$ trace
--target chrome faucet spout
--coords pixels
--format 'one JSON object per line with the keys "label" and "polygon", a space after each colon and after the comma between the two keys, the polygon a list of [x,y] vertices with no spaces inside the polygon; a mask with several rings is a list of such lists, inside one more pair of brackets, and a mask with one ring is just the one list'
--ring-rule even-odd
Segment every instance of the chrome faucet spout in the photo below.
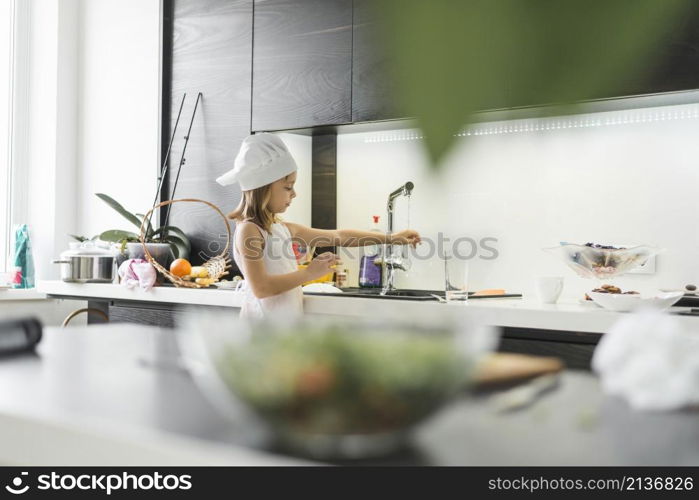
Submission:
{"label": "chrome faucet spout", "polygon": [[[394,206],[394,200],[401,196],[410,196],[415,185],[409,181],[397,189],[390,193],[387,204],[387,208],[389,215],[392,214]],[[389,220],[390,225],[389,230],[392,230],[392,216]]]}
{"label": "chrome faucet spout", "polygon": [[[383,260],[383,287],[381,293],[383,295],[392,290],[396,290],[393,284],[394,276],[394,269],[406,270],[401,261],[396,261],[393,255],[393,247],[390,243],[385,246]],[[387,232],[389,235],[393,233],[393,226],[394,204],[395,199],[401,196],[410,196],[415,185],[409,181],[389,194],[387,205]]]}

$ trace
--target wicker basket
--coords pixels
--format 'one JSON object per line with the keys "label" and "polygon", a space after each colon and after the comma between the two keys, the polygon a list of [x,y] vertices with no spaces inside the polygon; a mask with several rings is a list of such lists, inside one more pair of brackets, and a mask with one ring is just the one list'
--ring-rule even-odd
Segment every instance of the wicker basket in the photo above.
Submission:
{"label": "wicker basket", "polygon": [[139,239],[144,248],[144,253],[147,261],[159,272],[177,287],[198,288],[208,287],[208,284],[200,284],[174,275],[155,260],[149,252],[145,243],[145,221],[149,219],[154,211],[159,208],[175,203],[184,202],[202,203],[207,205],[214,209],[223,219],[227,230],[227,237],[226,244],[221,254],[214,257],[205,262],[202,267],[206,268],[210,277],[215,281],[228,274],[228,270],[231,266],[228,253],[230,244],[231,234],[230,226],[225,216],[218,207],[206,201],[198,199],[179,199],[165,201],[154,206],[145,216],[141,226]]}

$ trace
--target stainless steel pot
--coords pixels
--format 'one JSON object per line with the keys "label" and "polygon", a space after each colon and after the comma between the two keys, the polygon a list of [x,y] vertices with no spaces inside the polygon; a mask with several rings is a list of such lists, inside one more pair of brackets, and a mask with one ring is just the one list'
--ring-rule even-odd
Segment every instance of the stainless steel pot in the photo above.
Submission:
{"label": "stainless steel pot", "polygon": [[115,275],[115,255],[105,250],[93,247],[83,247],[79,248],[74,248],[61,254],[61,258],[51,261],[55,264],[61,264],[61,280],[67,282],[90,283],[109,283],[113,282]]}

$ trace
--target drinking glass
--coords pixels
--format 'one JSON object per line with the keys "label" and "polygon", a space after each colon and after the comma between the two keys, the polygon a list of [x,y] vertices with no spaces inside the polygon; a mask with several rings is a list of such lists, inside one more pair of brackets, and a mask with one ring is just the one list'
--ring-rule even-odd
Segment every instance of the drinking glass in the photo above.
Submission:
{"label": "drinking glass", "polygon": [[563,287],[564,278],[557,276],[542,276],[537,278],[536,282],[539,299],[543,304],[554,304],[558,299],[562,291]]}
{"label": "drinking glass", "polygon": [[444,260],[445,282],[445,297],[448,302],[453,301],[464,301],[468,299],[468,263],[465,259],[456,257],[452,255],[445,255]]}

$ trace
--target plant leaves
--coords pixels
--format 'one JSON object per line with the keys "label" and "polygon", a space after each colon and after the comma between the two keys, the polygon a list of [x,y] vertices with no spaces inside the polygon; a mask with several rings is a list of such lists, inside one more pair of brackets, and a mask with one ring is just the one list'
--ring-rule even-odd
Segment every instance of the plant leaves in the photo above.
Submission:
{"label": "plant leaves", "polygon": [[189,238],[182,230],[175,226],[163,226],[154,231],[153,238],[159,237],[165,232],[170,233],[174,233],[186,246],[189,253],[191,250],[191,244]]}
{"label": "plant leaves", "polygon": [[650,68],[648,61],[652,50],[673,27],[673,23],[692,3],[688,0],[472,0],[457,2],[450,0],[376,0],[376,33],[383,38],[392,72],[398,107],[402,115],[416,117],[424,135],[426,148],[434,166],[438,166],[464,126],[474,119],[474,112],[488,109],[549,103],[569,103],[596,97],[608,97],[625,82],[630,81],[644,69]]}
{"label": "plant leaves", "polygon": [[[145,237],[146,241],[150,240],[154,237],[154,233],[152,225],[150,221],[148,219],[147,224]],[[144,214],[136,213],[135,215],[141,219],[142,222],[145,218]]]}
{"label": "plant leaves", "polygon": [[80,242],[88,241],[88,237],[70,234],[69,235],[70,237]]}
{"label": "plant leaves", "polygon": [[186,248],[179,244],[174,242],[166,242],[169,244],[173,254],[175,258],[178,258],[189,259],[189,254],[186,249]]}
{"label": "plant leaves", "polygon": [[176,258],[189,258],[189,254],[190,250],[183,240],[176,236],[172,235],[168,235],[167,238],[161,240],[162,242],[170,244],[171,247]]}
{"label": "plant leaves", "polygon": [[102,193],[95,193],[97,197],[98,197],[119,213],[133,224],[140,229],[141,225],[141,221],[133,214],[129,212],[120,204],[115,200],[107,195]]}
{"label": "plant leaves", "polygon": [[114,242],[117,243],[123,240],[139,240],[139,235],[131,232],[120,230],[107,230],[100,234],[99,237],[102,241]]}

